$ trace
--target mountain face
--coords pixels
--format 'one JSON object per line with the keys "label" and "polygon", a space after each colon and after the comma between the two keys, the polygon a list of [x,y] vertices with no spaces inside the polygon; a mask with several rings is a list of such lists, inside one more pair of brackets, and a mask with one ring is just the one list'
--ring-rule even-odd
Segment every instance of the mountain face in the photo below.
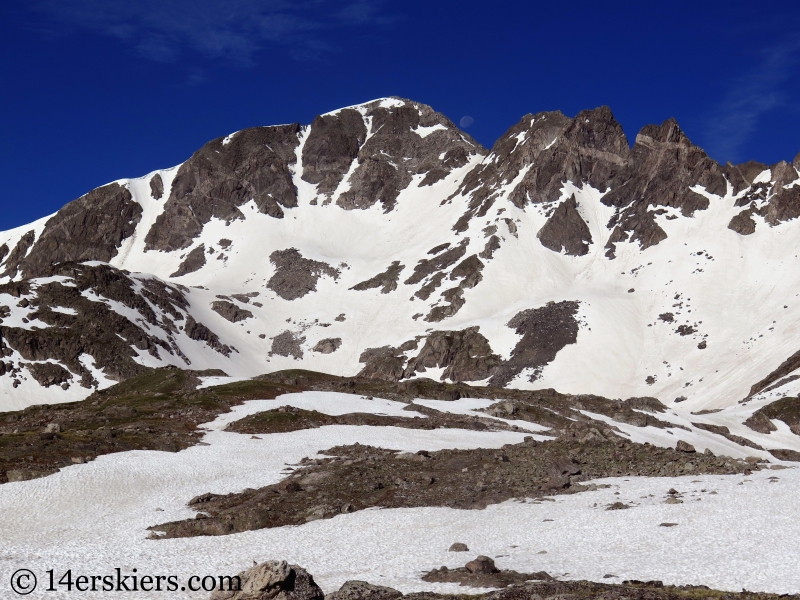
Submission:
{"label": "mountain face", "polygon": [[674,120],[642,128],[632,147],[608,107],[584,111],[572,119],[556,111],[524,116],[488,151],[430,106],[390,97],[319,116],[311,123],[247,129],[210,142],[179,166],[97,188],[50,216],[0,235],[0,410],[77,399],[155,366],[221,370],[241,378],[292,367],[395,381],[419,377],[614,397],[650,396],[694,410],[731,406],[744,399],[764,399],[800,393],[800,309],[797,248],[800,244],[800,154],[793,163],[720,165],[691,143]]}

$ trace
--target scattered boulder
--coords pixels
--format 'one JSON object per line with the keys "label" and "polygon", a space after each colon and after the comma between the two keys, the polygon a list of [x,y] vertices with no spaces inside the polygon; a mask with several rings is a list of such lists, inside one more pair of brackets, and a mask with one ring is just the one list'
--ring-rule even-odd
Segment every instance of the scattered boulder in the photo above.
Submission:
{"label": "scattered boulder", "polygon": [[223,590],[212,593],[209,600],[324,600],[324,594],[308,572],[296,565],[290,565],[285,561],[268,561],[254,566],[238,575],[240,586],[238,590]]}
{"label": "scattered boulder", "polygon": [[681,452],[692,453],[696,452],[694,446],[682,440],[679,440],[676,445],[676,450]]}
{"label": "scattered boulder", "polygon": [[371,584],[363,581],[354,580],[345,582],[339,590],[326,596],[326,600],[394,600],[402,597],[404,595],[399,591],[389,587]]}
{"label": "scattered boulder", "polygon": [[319,341],[312,349],[315,352],[326,354],[330,354],[338,350],[341,346],[342,342],[341,338],[327,338]]}
{"label": "scattered boulder", "polygon": [[457,542],[458,543],[453,543],[450,547],[448,551],[451,552],[465,552],[470,550],[466,544]]}
{"label": "scattered boulder", "polygon": [[499,572],[495,565],[494,560],[484,555],[480,555],[475,559],[467,563],[465,567],[470,573],[479,574],[490,574]]}

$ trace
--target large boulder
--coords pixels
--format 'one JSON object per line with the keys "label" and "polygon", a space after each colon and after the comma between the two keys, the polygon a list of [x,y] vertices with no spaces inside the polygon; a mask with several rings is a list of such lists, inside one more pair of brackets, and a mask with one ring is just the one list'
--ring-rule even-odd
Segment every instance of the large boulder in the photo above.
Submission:
{"label": "large boulder", "polygon": [[241,586],[239,590],[228,591],[224,590],[213,592],[209,600],[324,600],[324,594],[321,589],[314,581],[312,576],[304,569],[296,565],[290,565],[285,561],[268,561],[254,566],[238,575]]}

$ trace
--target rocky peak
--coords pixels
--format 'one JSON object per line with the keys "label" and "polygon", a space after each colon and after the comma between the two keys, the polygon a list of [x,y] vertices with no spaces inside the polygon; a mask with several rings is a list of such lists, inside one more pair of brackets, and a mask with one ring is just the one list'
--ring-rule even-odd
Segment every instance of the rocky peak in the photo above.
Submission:
{"label": "rocky peak", "polygon": [[559,198],[563,184],[568,180],[581,187],[585,182],[598,189],[604,190],[614,186],[618,180],[626,178],[627,172],[627,158],[630,152],[627,140],[621,126],[614,118],[608,106],[596,109],[583,111],[577,115],[556,140],[552,146],[543,150],[534,164],[509,197],[516,206],[523,207],[528,203],[540,203],[553,201]]}
{"label": "rocky peak", "polygon": [[145,238],[147,250],[172,251],[189,247],[208,221],[214,217],[227,221],[244,218],[238,207],[253,199],[259,211],[275,218],[283,218],[285,209],[297,206],[296,190],[289,167],[295,163],[295,149],[299,143],[299,124],[272,127],[261,127],[243,130],[224,138],[219,138],[205,145],[180,167],[173,182],[171,191],[163,212],[157,219]]}
{"label": "rocky peak", "polygon": [[394,207],[398,195],[411,184],[413,177],[424,175],[417,185],[421,187],[431,185],[446,177],[452,170],[466,165],[472,155],[486,155],[486,150],[444,116],[426,105],[397,98],[388,98],[355,107],[369,124],[369,134],[356,155],[357,165],[348,179],[349,187],[335,202],[344,209],[367,209],[379,201],[385,212],[390,212]]}
{"label": "rocky peak", "polygon": [[606,152],[624,159],[628,155],[630,147],[621,125],[617,122],[608,106],[602,106],[596,109],[581,111],[563,133],[558,145],[563,144],[587,153],[593,151]]}
{"label": "rocky peak", "polygon": [[607,205],[617,207],[618,211],[608,225],[615,226],[607,245],[607,257],[614,258],[615,243],[629,239],[639,243],[643,249],[655,245],[667,237],[666,232],[655,222],[655,217],[664,213],[665,209],[650,211],[649,207],[664,207],[678,209],[683,216],[692,216],[696,210],[703,210],[709,207],[708,198],[690,189],[698,185],[704,187],[709,193],[723,195],[727,189],[727,182],[722,168],[701,149],[690,142],[673,118],[658,126],[652,125],[645,126],[638,135],[628,163],[629,177],[615,186],[603,197],[602,202]]}

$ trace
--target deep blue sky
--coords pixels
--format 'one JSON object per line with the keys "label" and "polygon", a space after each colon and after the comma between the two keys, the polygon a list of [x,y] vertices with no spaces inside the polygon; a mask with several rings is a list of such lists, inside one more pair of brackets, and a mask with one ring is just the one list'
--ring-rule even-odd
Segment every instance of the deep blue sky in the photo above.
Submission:
{"label": "deep blue sky", "polygon": [[466,115],[475,119],[468,131],[486,147],[528,112],[559,109],[571,116],[583,109],[608,104],[632,141],[640,127],[675,116],[691,139],[720,162],[754,159],[768,163],[792,159],[800,150],[800,7],[796,0],[765,3],[730,1],[610,2],[466,1],[278,0],[6,0],[0,4],[0,230],[18,226],[49,213],[100,184],[180,163],[207,140],[250,126],[309,121],[318,113],[383,96],[397,95],[428,103],[458,123]]}

